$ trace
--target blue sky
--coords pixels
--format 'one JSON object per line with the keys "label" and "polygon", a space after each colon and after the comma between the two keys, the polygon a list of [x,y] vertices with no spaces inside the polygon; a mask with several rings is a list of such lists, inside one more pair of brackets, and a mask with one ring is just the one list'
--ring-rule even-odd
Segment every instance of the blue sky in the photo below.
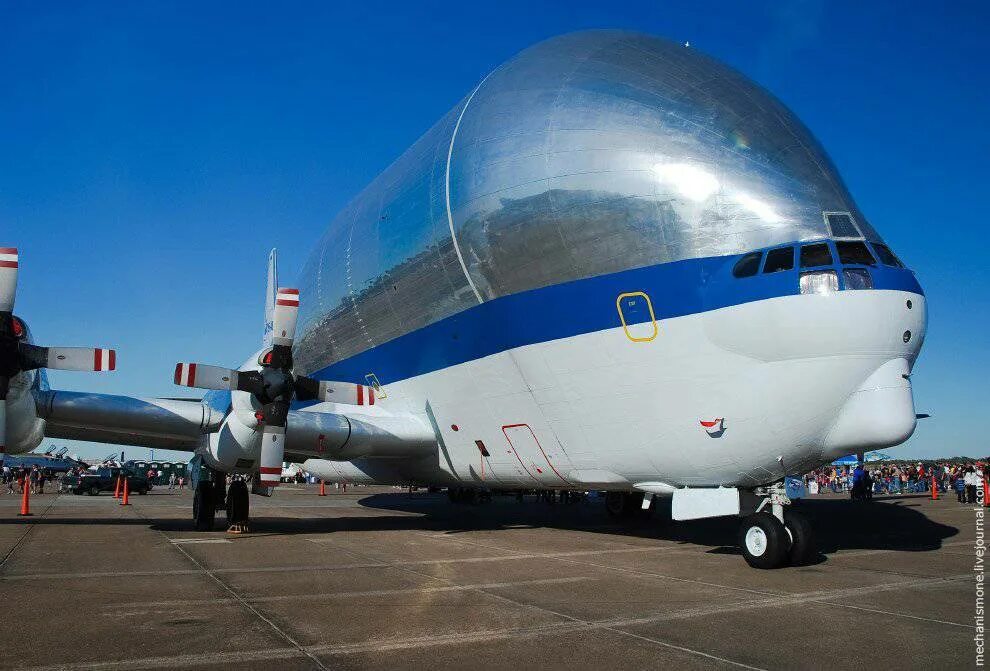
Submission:
{"label": "blue sky", "polygon": [[[0,243],[22,248],[18,308],[42,344],[117,346],[120,370],[112,375],[52,373],[56,388],[152,396],[182,394],[171,382],[173,363],[183,360],[236,364],[253,350],[261,338],[266,254],[278,246],[283,283],[294,278],[333,214],[498,64],[537,40],[582,28],[629,28],[684,41],[732,65],[774,92],[799,115],[825,145],[867,217],[918,275],[929,297],[930,332],[914,377],[917,409],[934,414],[896,454],[910,456],[990,453],[979,419],[987,408],[988,263],[983,249],[990,142],[990,79],[984,33],[990,14],[987,3],[705,1],[597,2],[399,3],[4,2],[0,3]],[[81,445],[80,454],[104,455],[114,448]]]}

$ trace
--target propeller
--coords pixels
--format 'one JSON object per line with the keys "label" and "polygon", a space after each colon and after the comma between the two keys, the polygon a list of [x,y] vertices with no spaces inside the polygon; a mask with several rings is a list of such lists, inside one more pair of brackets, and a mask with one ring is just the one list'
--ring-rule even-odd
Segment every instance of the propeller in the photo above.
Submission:
{"label": "propeller", "polygon": [[6,448],[6,427],[7,401],[11,379],[23,372],[42,368],[62,370],[87,371],[111,371],[116,369],[116,352],[111,349],[68,347],[40,347],[27,342],[27,329],[22,320],[13,315],[19,262],[19,254],[16,248],[0,247],[0,466],[3,461]]}
{"label": "propeller", "polygon": [[259,359],[260,371],[242,371],[196,363],[176,363],[174,384],[204,389],[242,391],[249,393],[261,404],[262,410],[257,417],[262,426],[262,440],[259,469],[260,483],[265,486],[279,485],[284,458],[284,444],[289,407],[293,400],[315,400],[366,405],[374,405],[374,393],[371,388],[351,383],[321,381],[292,373],[293,359],[292,352],[299,306],[299,293],[297,289],[280,287],[276,291],[272,324],[271,348],[263,351]]}

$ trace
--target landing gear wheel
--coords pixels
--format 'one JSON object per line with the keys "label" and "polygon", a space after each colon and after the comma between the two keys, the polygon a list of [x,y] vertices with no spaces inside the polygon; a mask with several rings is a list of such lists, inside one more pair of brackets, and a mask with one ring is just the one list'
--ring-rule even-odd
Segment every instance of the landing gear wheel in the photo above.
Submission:
{"label": "landing gear wheel", "polygon": [[249,496],[246,483],[242,480],[234,480],[228,489],[226,500],[226,515],[229,527],[227,532],[236,533],[242,533],[248,531],[249,511]]}
{"label": "landing gear wheel", "polygon": [[790,546],[788,553],[788,560],[792,566],[800,566],[812,563],[817,557],[817,549],[812,528],[806,517],[800,513],[787,509],[784,513],[784,522],[785,530],[789,536]]}
{"label": "landing gear wheel", "polygon": [[607,511],[610,516],[627,518],[632,516],[642,509],[643,493],[615,492],[611,491],[606,493],[605,502]]}
{"label": "landing gear wheel", "polygon": [[746,562],[752,567],[762,569],[770,569],[777,568],[783,565],[787,559],[790,544],[788,535],[783,524],[771,514],[765,513],[757,513],[744,518],[740,529],[739,544]]}
{"label": "landing gear wheel", "polygon": [[194,527],[196,531],[212,531],[214,527],[215,513],[215,504],[214,489],[213,482],[202,480],[197,485],[194,495],[193,507]]}

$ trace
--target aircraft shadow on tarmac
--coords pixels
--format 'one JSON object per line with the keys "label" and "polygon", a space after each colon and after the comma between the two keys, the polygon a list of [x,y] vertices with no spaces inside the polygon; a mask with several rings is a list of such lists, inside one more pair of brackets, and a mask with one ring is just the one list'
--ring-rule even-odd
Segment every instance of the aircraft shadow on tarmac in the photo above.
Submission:
{"label": "aircraft shadow on tarmac", "polygon": [[[452,534],[478,530],[492,530],[530,526],[672,541],[688,545],[715,546],[707,552],[714,554],[740,554],[735,544],[739,525],[737,518],[718,518],[675,523],[670,520],[669,499],[656,510],[629,519],[619,520],[608,516],[601,502],[585,502],[578,504],[513,504],[506,500],[494,505],[455,505],[440,501],[434,510],[425,510],[426,504],[400,495],[376,495],[360,500],[361,505],[373,508],[426,513],[417,526],[414,522],[409,528],[430,528]],[[866,503],[842,498],[801,500],[793,506],[808,517],[815,530],[819,553],[817,564],[826,561],[827,555],[840,550],[883,550],[916,552],[938,550],[945,540],[960,533],[958,528],[933,521],[922,510],[928,495],[892,497],[881,502]],[[346,520],[348,528],[362,528],[367,521],[369,528],[376,528],[375,518]]]}
{"label": "aircraft shadow on tarmac", "polygon": [[[734,544],[739,522],[734,518],[720,518],[687,522],[670,522],[668,508],[641,514],[627,520],[609,517],[600,501],[549,504],[535,502],[530,498],[521,504],[512,497],[495,497],[491,504],[451,504],[444,495],[394,493],[368,495],[357,502],[363,508],[404,513],[400,515],[335,516],[333,507],[322,508],[322,514],[307,518],[265,516],[265,508],[256,508],[252,521],[253,535],[262,536],[328,533],[347,531],[427,531],[450,534],[507,529],[543,528],[672,541],[688,545],[708,546],[711,554],[739,554]],[[923,512],[927,495],[908,495],[868,503],[839,498],[808,499],[797,502],[794,507],[806,515],[814,527],[820,554],[816,563],[827,561],[827,555],[840,550],[881,550],[919,552],[939,549],[945,540],[959,533],[959,528],[933,521]],[[0,519],[0,524],[78,525],[125,525],[146,526],[162,532],[187,532],[192,530],[192,520],[159,518],[144,515],[137,517],[102,519],[98,518],[37,516],[28,519],[10,518]],[[224,513],[218,512],[217,531],[224,529]]]}

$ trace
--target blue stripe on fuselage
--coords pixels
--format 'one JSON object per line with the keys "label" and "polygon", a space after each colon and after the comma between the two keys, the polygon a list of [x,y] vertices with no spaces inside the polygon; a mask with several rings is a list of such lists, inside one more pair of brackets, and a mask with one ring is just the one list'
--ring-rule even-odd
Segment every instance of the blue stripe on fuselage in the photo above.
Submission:
{"label": "blue stripe on fuselage", "polygon": [[[616,307],[616,299],[621,293],[641,291],[650,297],[662,335],[663,320],[771,298],[799,294],[798,270],[794,270],[743,278],[732,277],[732,268],[742,255],[684,260],[618,272],[541,288],[493,299],[326,367],[312,374],[317,379],[367,383],[365,376],[373,372],[382,385],[424,374],[522,346],[620,327],[621,323]],[[914,275],[910,270],[873,265],[871,271],[875,289],[898,290],[924,294]],[[637,321],[648,321],[648,314]]]}

